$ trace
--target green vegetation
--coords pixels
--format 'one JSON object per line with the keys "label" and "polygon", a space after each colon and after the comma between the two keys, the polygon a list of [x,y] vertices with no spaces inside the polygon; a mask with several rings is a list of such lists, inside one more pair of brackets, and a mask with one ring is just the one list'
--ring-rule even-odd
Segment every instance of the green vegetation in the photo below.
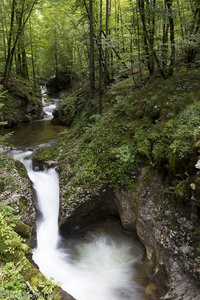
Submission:
{"label": "green vegetation", "polygon": [[60,299],[60,293],[58,287],[51,281],[46,280],[44,276],[31,264],[27,257],[31,255],[31,250],[28,245],[30,238],[32,238],[33,231],[31,227],[23,222],[23,220],[29,221],[34,210],[30,205],[32,204],[31,197],[31,189],[29,193],[26,184],[27,186],[29,180],[23,166],[18,162],[16,162],[10,157],[0,154],[0,166],[1,170],[0,181],[0,191],[1,195],[0,206],[0,271],[1,275],[0,279],[0,299],[17,299],[18,297],[22,297],[22,299],[35,299],[36,296],[39,299]]}
{"label": "green vegetation", "polygon": [[[116,0],[111,6],[108,0],[61,1],[3,0],[0,6],[0,82],[4,94],[0,106],[0,126],[14,126],[19,123],[42,118],[42,105],[37,86],[53,78],[54,85],[51,91],[69,90],[54,114],[56,121],[72,127],[62,139],[58,146],[40,149],[34,158],[48,160],[58,158],[61,177],[61,185],[67,187],[64,197],[66,202],[69,196],[91,191],[98,191],[100,187],[107,185],[114,189],[130,189],[134,187],[135,179],[143,166],[147,166],[160,172],[165,183],[165,194],[177,205],[184,205],[189,208],[194,207],[198,213],[200,202],[200,177],[195,167],[199,154],[200,141],[199,60],[200,5],[198,0],[184,1],[163,0],[151,1],[140,0],[134,1]],[[36,270],[32,268],[26,257],[27,246],[16,232],[28,237],[30,233],[27,227],[16,223],[10,211],[8,221],[6,207],[2,207],[0,217],[1,227],[0,236],[2,240],[1,251],[2,271],[0,293],[7,293],[12,286],[14,294],[28,292],[27,297],[40,293],[45,293],[45,284]],[[9,158],[0,159],[0,165],[4,171],[0,176],[0,192],[6,194],[6,188],[17,195],[21,193],[21,185],[14,181],[13,177],[20,175],[22,179],[27,178],[23,170],[16,172],[17,167]],[[26,199],[22,197],[19,202],[11,204],[21,217],[27,209]],[[47,284],[47,300],[50,296],[52,286]],[[8,197],[2,200],[9,204]],[[0,137],[1,142],[5,137]]]}
{"label": "green vegetation", "polygon": [[23,299],[35,299],[36,296],[38,300],[39,299],[56,299],[60,299],[59,291],[56,285],[51,281],[46,280],[37,269],[33,266],[31,264],[26,257],[30,250],[25,241],[22,237],[17,234],[16,229],[20,227],[18,225],[20,221],[18,216],[16,216],[12,208],[3,204],[4,203],[0,202],[1,213],[0,214],[0,252],[1,270],[0,293],[0,299],[16,299],[19,297],[23,297]]}
{"label": "green vegetation", "polygon": [[[116,77],[139,74],[143,81],[147,72],[151,76],[157,72],[161,74],[163,78],[169,78],[176,70],[176,62],[183,61],[190,65],[197,63],[199,48],[199,28],[200,10],[198,0],[185,1],[181,0],[176,1],[170,0],[147,1],[141,0],[134,1],[116,0],[112,5],[106,0],[66,1],[49,1],[40,2],[33,0],[24,0],[16,4],[14,0],[10,1],[4,0],[0,8],[1,23],[0,44],[0,69],[3,83],[8,87],[15,76],[19,76],[34,83],[35,87],[39,80],[40,84],[53,76],[58,79],[61,74],[66,74],[72,84],[77,81],[84,82],[90,81],[90,96],[94,95],[95,88],[99,89],[100,95]],[[63,88],[67,88],[69,84],[64,84]]]}
{"label": "green vegetation", "polygon": [[[126,188],[132,186],[134,174],[138,167],[145,164],[165,170],[169,176],[173,176],[176,183],[176,195],[185,197],[187,191],[193,192],[194,188],[192,177],[196,172],[194,167],[198,159],[198,153],[196,145],[200,137],[200,118],[199,89],[198,85],[199,75],[197,71],[193,70],[189,71],[180,69],[176,76],[167,80],[157,78],[139,89],[133,90],[131,78],[122,81],[110,88],[105,96],[106,110],[103,116],[97,115],[90,115],[90,109],[85,109],[84,113],[78,114],[72,127],[61,145],[60,164],[67,175],[75,181],[77,185],[85,185],[85,187],[96,186],[108,184],[113,187],[121,186]],[[188,186],[183,188],[184,183]],[[62,105],[65,105],[64,99]]]}
{"label": "green vegetation", "polygon": [[[61,187],[63,191],[63,205],[66,205],[75,199],[81,199],[89,194],[95,194],[103,187],[109,186],[115,190],[133,190],[137,182],[137,178],[142,168],[148,166],[149,172],[146,176],[148,185],[148,175],[151,179],[157,171],[163,183],[163,196],[169,200],[168,204],[172,211],[187,211],[199,217],[200,200],[199,173],[195,166],[199,158],[200,122],[200,105],[199,101],[200,91],[199,82],[200,78],[198,70],[180,68],[174,76],[165,80],[160,77],[154,79],[139,88],[133,89],[132,77],[125,79],[109,88],[103,100],[105,104],[105,110],[103,115],[95,114],[95,107],[91,108],[94,102],[90,103],[86,97],[81,100],[86,103],[85,109],[77,114],[71,127],[59,145],[59,153],[58,157]],[[200,236],[196,232],[193,247],[197,246],[196,251],[197,257],[199,252]],[[156,204],[161,205],[161,200],[158,195],[155,199]],[[194,222],[194,228],[200,225]]]}
{"label": "green vegetation", "polygon": [[5,123],[0,124],[5,126],[10,127],[19,123],[29,121],[36,119],[42,118],[43,114],[42,109],[41,99],[40,95],[39,90],[33,87],[32,83],[19,77],[16,78],[9,82],[9,85],[5,88],[1,86],[4,90],[2,100],[3,105],[1,109],[0,117],[0,121],[2,121]]}

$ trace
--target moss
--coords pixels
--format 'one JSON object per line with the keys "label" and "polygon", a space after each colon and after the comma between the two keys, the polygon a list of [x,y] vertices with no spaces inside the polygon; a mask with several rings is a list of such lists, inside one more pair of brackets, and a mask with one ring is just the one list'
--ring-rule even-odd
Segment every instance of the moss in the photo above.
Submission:
{"label": "moss", "polygon": [[21,222],[20,222],[18,223],[17,223],[15,227],[15,231],[22,237],[27,239],[31,237],[32,232],[32,228],[26,224]]}
{"label": "moss", "polygon": [[[98,190],[99,186],[108,185],[113,188],[120,187],[127,189],[133,185],[138,170],[141,166],[148,165],[164,174],[167,184],[172,187],[170,194],[173,199],[189,202],[191,192],[188,186],[191,178],[195,172],[194,166],[198,157],[198,148],[194,146],[200,138],[199,128],[200,124],[199,84],[200,74],[195,70],[187,70],[180,68],[174,77],[164,80],[158,77],[146,83],[146,85],[136,89],[131,78],[126,79],[110,87],[104,97],[104,114],[101,116],[96,113],[98,108],[96,98],[93,102],[94,107],[90,115],[86,106],[83,112],[76,114],[73,125],[60,144],[60,152],[58,157],[61,175],[61,185],[66,185],[66,181],[69,182],[68,187],[73,195],[79,186],[83,190]],[[183,182],[188,182],[184,187]],[[96,102],[96,112],[94,109]]]}
{"label": "moss", "polygon": [[54,117],[53,122],[57,124],[63,124],[67,126],[71,126],[75,118],[76,110],[76,97],[72,96],[68,96],[67,98],[63,99],[63,100],[59,106],[54,110],[53,115]]}
{"label": "moss", "polygon": [[20,177],[25,178],[29,180],[29,178],[27,174],[26,168],[25,167],[21,162],[16,160],[14,163],[15,163],[15,167],[16,167],[18,174],[19,172]]}
{"label": "moss", "polygon": [[56,160],[58,155],[58,146],[56,145],[50,145],[52,146],[41,147],[43,148],[38,148],[34,155],[34,159],[40,161],[47,161]]}
{"label": "moss", "polygon": [[6,127],[11,127],[23,122],[29,121],[34,119],[38,119],[42,118],[43,114],[41,97],[39,91],[33,87],[31,83],[21,78],[12,78],[7,86],[7,90],[3,97],[2,101],[3,101],[4,105],[1,110],[0,121],[7,121]]}
{"label": "moss", "polygon": [[[22,237],[29,238],[31,234],[31,228],[28,226],[20,222],[18,218],[13,214],[13,210],[9,207],[3,204],[1,205],[0,222],[0,258],[2,269],[1,271],[0,294],[2,298],[7,300],[8,296],[17,297],[25,296],[29,299],[33,299],[34,295],[41,299],[61,299],[59,288],[55,284],[48,280],[30,263],[26,257],[26,254],[30,252],[29,248]],[[19,232],[21,236],[18,235]]]}
{"label": "moss", "polygon": [[182,181],[178,182],[178,183],[175,188],[175,196],[179,199],[181,199],[185,201],[189,199],[190,192],[189,189],[189,185],[187,181]]}
{"label": "moss", "polygon": [[3,180],[1,178],[0,181],[0,193],[3,193],[5,189],[5,184]]}

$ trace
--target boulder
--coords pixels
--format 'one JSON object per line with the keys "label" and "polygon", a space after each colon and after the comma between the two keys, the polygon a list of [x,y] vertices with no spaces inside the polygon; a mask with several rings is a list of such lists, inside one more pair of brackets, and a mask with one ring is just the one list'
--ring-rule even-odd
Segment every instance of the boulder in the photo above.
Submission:
{"label": "boulder", "polygon": [[53,96],[58,94],[60,91],[69,89],[72,85],[72,84],[74,77],[73,75],[67,72],[58,72],[57,75],[52,76],[48,81],[46,84],[47,90],[48,90],[48,94]]}

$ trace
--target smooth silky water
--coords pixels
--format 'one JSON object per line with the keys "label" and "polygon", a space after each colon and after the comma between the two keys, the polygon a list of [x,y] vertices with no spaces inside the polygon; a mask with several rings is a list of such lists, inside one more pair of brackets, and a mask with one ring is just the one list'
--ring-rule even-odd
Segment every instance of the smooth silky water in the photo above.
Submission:
{"label": "smooth silky water", "polygon": [[54,278],[54,281],[60,284],[63,289],[78,300],[133,300],[156,299],[156,296],[152,297],[148,297],[145,293],[145,287],[148,283],[148,279],[143,260],[144,250],[138,239],[134,234],[123,231],[118,221],[110,219],[94,224],[86,231],[75,237],[69,236],[62,237],[59,233],[58,219],[59,215],[59,180],[57,172],[53,167],[44,171],[34,171],[32,167],[32,162],[31,157],[34,151],[27,151],[13,150],[11,154],[13,158],[22,162],[26,168],[36,193],[37,209],[40,211],[41,215],[37,222],[37,246],[33,251],[33,259],[43,274],[48,278]]}
{"label": "smooth silky water", "polygon": [[[119,223],[115,220],[111,219],[89,227],[90,229],[77,237],[60,236],[58,223],[59,209],[59,180],[57,172],[54,168],[47,169],[43,171],[34,171],[32,165],[32,158],[33,150],[12,150],[10,154],[17,160],[21,161],[25,166],[34,188],[36,192],[36,204],[37,208],[40,212],[40,216],[36,222],[37,228],[37,246],[33,251],[33,259],[43,274],[48,278],[54,278],[54,281],[60,284],[63,289],[78,300],[134,300],[157,299],[156,295],[147,296],[145,292],[145,287],[148,283],[147,271],[143,262],[144,250],[141,244],[137,238],[133,233],[129,234],[123,231]],[[43,144],[49,141],[45,136],[44,130],[41,138],[36,138],[36,130],[38,123],[43,126],[39,128],[45,128],[46,124],[49,120],[44,122],[36,122],[27,126],[27,130],[23,135],[19,137],[19,141],[15,142],[15,146],[34,146],[36,143]],[[47,113],[47,119],[51,117],[51,110],[49,116]],[[40,131],[38,128],[38,136]]]}

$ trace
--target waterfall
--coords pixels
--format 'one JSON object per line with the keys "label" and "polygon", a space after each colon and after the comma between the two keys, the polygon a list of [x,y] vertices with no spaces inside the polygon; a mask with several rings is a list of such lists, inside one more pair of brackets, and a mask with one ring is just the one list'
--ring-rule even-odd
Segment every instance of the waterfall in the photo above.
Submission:
{"label": "waterfall", "polygon": [[45,114],[45,119],[52,119],[53,117],[52,112],[53,114],[53,110],[55,109],[57,105],[54,103],[52,104],[46,104],[43,108],[43,110]]}
{"label": "waterfall", "polygon": [[41,272],[48,278],[53,278],[55,282],[60,284],[63,290],[69,293],[77,300],[141,300],[145,299],[143,288],[137,283],[136,276],[136,264],[141,260],[142,250],[137,241],[131,241],[127,238],[124,239],[120,238],[116,239],[111,236],[100,233],[91,234],[89,239],[77,241],[70,250],[70,245],[64,247],[59,232],[58,224],[59,206],[59,177],[54,167],[44,171],[33,171],[31,156],[34,151],[12,151],[13,158],[21,161],[25,166],[37,195],[37,206],[42,216],[37,221],[37,246],[33,251],[33,259],[38,266]]}

